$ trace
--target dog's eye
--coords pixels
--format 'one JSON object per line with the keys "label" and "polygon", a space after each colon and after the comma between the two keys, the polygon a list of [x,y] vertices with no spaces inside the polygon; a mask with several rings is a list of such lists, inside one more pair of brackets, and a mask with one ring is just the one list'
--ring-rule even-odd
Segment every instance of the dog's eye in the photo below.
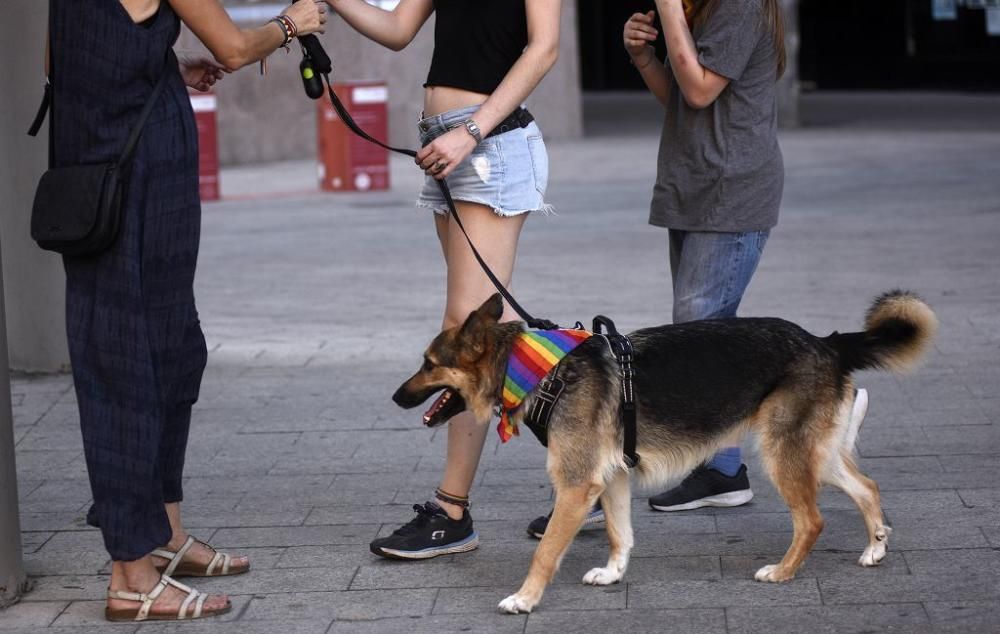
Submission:
{"label": "dog's eye", "polygon": [[434,364],[426,357],[420,371],[429,372],[435,368]]}

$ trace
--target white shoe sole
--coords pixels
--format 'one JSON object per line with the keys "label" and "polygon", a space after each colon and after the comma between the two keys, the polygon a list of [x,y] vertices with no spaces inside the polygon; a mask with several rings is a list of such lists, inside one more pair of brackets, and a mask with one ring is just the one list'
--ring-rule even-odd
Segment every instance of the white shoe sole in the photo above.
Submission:
{"label": "white shoe sole", "polygon": [[868,394],[866,389],[862,388],[857,390],[852,407],[844,443],[844,448],[850,451],[854,451],[855,446],[860,429],[865,419],[869,403]]}
{"label": "white shoe sole", "polygon": [[651,508],[658,511],[666,511],[664,512],[691,510],[704,507],[733,507],[745,504],[751,500],[755,496],[750,488],[746,490],[729,492],[705,497],[686,503],[676,505],[666,506],[657,505],[650,503]]}
{"label": "white shoe sole", "polygon": [[404,551],[386,548],[378,549],[385,555],[392,558],[401,559],[422,560],[444,555],[468,552],[477,549],[479,544],[478,533],[474,532],[471,536],[467,538],[463,541],[446,547],[434,547],[417,551]]}

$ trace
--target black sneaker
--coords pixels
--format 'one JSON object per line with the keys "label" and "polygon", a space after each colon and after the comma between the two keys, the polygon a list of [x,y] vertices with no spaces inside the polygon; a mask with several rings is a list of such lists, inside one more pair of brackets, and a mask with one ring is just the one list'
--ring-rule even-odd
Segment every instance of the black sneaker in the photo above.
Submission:
{"label": "black sneaker", "polygon": [[[542,538],[546,530],[552,514],[552,510],[548,515],[538,517],[531,522],[527,529],[529,535],[538,539]],[[584,521],[583,526],[587,526],[605,523],[605,515],[599,500]]]}
{"label": "black sneaker", "polygon": [[439,505],[433,502],[427,502],[423,505],[414,505],[413,509],[417,514],[415,518],[395,531],[391,536],[377,539],[371,542],[370,549],[372,553],[386,558],[415,560],[432,558],[441,555],[471,551],[478,547],[478,533],[473,530],[473,523],[468,510],[464,510],[462,520],[452,520]]}
{"label": "black sneaker", "polygon": [[649,504],[652,509],[659,511],[676,511],[689,510],[708,506],[719,507],[731,507],[743,505],[754,497],[748,481],[746,465],[741,465],[739,472],[734,476],[730,477],[703,465],[694,470],[676,487],[649,499]]}

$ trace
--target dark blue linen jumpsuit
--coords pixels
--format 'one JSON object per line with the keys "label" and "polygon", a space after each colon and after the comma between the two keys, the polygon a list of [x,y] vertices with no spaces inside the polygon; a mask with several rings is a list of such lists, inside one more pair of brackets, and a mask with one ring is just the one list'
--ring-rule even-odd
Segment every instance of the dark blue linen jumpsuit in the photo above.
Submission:
{"label": "dark blue linen jumpsuit", "polygon": [[162,72],[168,79],[147,122],[137,149],[126,195],[120,236],[109,250],[97,256],[64,259],[67,278],[66,316],[69,347],[93,502],[88,521],[101,528],[106,548],[114,560],[135,560],[167,542],[172,535],[163,504],[182,500],[182,476],[192,405],[197,399],[207,353],[194,302],[193,286],[200,234],[197,131],[190,101],[171,48],[179,34],[180,20],[164,0],[154,18],[141,25],[134,23],[119,0],[51,0],[51,45],[53,100],[52,120],[53,164],[57,166],[115,161]]}

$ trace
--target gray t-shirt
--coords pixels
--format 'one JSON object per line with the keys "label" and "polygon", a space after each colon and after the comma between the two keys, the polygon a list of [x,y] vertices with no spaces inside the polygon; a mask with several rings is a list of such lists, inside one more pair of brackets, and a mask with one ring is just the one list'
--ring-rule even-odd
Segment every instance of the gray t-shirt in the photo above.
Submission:
{"label": "gray t-shirt", "polygon": [[722,0],[714,14],[693,32],[699,61],[706,68],[729,79],[730,83],[709,107],[699,110],[688,106],[671,72],[671,90],[659,147],[658,173],[651,205],[650,225],[693,231],[742,232],[770,229],[776,224],[783,189],[784,171],[782,156],[777,139],[776,75],[777,61],[769,25],[764,21],[760,0]]}

